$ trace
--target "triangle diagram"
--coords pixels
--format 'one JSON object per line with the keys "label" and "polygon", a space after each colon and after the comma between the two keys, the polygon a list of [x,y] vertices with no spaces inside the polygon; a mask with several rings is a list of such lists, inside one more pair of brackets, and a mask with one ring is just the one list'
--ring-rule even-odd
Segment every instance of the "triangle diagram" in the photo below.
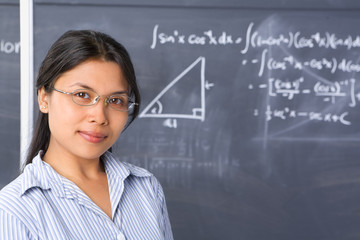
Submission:
{"label": "triangle diagram", "polygon": [[205,57],[199,57],[173,80],[150,102],[140,114],[138,118],[152,118],[193,119],[204,121],[205,115]]}

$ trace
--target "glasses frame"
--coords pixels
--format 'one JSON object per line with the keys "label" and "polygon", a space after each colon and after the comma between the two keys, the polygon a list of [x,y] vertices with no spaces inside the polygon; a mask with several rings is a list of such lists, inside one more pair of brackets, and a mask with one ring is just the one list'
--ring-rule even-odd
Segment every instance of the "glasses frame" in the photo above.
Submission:
{"label": "glasses frame", "polygon": [[[93,106],[97,104],[102,96],[102,95],[100,95],[96,92],[94,90],[88,89],[77,89],[71,92],[68,92],[57,89],[53,87],[49,88],[60,93],[61,93],[72,96],[71,97],[73,102],[76,104],[80,106]],[[81,90],[94,92],[97,95],[93,102],[91,104],[87,105],[80,104],[75,102],[73,97],[75,92],[80,91],[82,91]],[[128,102],[128,106],[127,110],[119,110],[111,106],[110,102],[109,104],[109,99],[111,99],[111,97],[117,95],[115,94],[116,95],[104,96],[102,97],[105,97],[105,101],[103,101],[113,109],[120,112],[128,112],[132,110],[135,106],[139,105],[139,104],[130,100]],[[130,98],[127,94],[122,94],[127,96],[129,100]],[[120,93],[119,95],[121,95]]]}

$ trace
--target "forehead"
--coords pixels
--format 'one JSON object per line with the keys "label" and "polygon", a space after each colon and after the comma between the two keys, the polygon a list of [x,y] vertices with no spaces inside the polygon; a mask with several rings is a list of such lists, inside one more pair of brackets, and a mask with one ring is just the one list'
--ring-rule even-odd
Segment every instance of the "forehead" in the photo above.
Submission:
{"label": "forehead", "polygon": [[125,77],[121,68],[117,63],[109,61],[97,60],[88,60],[78,65],[74,68],[64,73],[59,77],[55,83],[56,87],[70,88],[73,90],[80,86],[88,86],[93,89],[97,91],[105,93],[117,91],[124,91],[128,89],[128,83]]}

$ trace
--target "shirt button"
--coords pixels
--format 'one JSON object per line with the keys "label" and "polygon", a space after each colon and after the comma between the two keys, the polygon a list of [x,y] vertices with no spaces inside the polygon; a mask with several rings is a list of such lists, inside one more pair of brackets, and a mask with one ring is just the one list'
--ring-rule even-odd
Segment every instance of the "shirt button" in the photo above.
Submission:
{"label": "shirt button", "polygon": [[117,240],[126,240],[124,235],[120,233],[120,234],[117,235]]}

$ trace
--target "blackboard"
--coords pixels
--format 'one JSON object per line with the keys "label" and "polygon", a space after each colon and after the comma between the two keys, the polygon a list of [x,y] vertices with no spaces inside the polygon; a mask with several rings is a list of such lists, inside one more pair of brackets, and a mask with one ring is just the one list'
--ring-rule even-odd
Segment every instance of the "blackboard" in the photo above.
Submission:
{"label": "blackboard", "polygon": [[37,69],[51,43],[68,29],[94,29],[109,33],[127,47],[133,59],[143,98],[140,117],[121,137],[113,151],[125,161],[147,168],[157,176],[164,188],[175,239],[255,239],[318,240],[359,239],[360,165],[360,92],[359,71],[360,35],[357,27],[360,23],[360,4],[341,1],[303,1],[268,1],[195,1],[181,1],[176,4],[159,1],[137,1],[133,2],[121,1],[62,1],[35,1],[34,11],[35,45],[35,65]]}
{"label": "blackboard", "polygon": [[20,79],[20,38],[19,15],[19,5],[18,1],[0,1],[0,124],[0,156],[0,189],[17,176],[19,172],[20,158]]}

